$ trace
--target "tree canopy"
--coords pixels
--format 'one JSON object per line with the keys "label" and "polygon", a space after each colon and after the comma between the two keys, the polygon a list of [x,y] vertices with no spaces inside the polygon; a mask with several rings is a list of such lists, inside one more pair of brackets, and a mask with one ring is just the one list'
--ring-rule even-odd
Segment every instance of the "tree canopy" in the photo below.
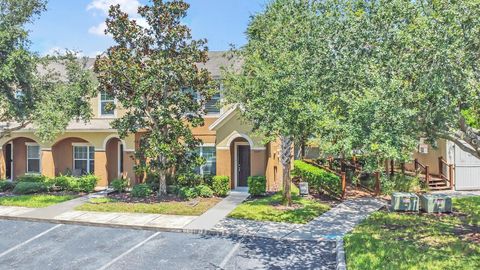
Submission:
{"label": "tree canopy", "polygon": [[186,166],[196,159],[194,150],[201,142],[193,136],[190,128],[199,126],[204,124],[203,116],[205,103],[211,96],[214,88],[210,74],[207,70],[198,67],[198,63],[205,63],[208,59],[206,40],[193,40],[190,29],[181,22],[186,15],[189,5],[181,0],[169,1],[153,0],[151,5],[139,7],[139,15],[148,22],[148,27],[143,27],[121,10],[119,4],[110,8],[106,33],[111,34],[116,44],[108,49],[104,55],[98,57],[95,66],[100,84],[100,90],[108,93],[117,99],[126,111],[124,116],[115,120],[112,124],[122,137],[132,133],[140,132],[142,137],[137,155],[147,162],[145,168],[159,173],[160,190],[159,195],[166,194],[166,171],[173,167],[181,165]]}
{"label": "tree canopy", "polygon": [[[0,108],[0,121],[2,125],[0,133],[0,137],[9,136],[12,131],[19,130],[31,125],[35,128],[35,132],[42,141],[51,141],[60,133],[64,131],[70,121],[75,118],[87,121],[92,116],[89,100],[96,93],[93,74],[84,68],[84,62],[78,59],[74,53],[70,52],[64,56],[40,57],[29,50],[30,43],[26,24],[31,23],[45,8],[45,2],[40,0],[0,0]],[[65,72],[61,73],[51,67],[54,62],[59,63],[65,67]]]}

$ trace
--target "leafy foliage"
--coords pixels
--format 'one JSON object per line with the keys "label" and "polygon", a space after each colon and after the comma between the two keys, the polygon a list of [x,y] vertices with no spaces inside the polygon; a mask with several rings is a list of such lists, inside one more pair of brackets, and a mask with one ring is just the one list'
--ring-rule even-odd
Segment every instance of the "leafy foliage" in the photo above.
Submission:
{"label": "leafy foliage", "polygon": [[14,195],[15,194],[31,194],[36,193],[47,192],[48,188],[46,184],[42,182],[18,182],[13,190]]}
{"label": "leafy foliage", "polygon": [[159,172],[159,195],[166,194],[166,180],[167,170],[175,166],[190,164],[199,158],[194,152],[195,147],[199,145],[199,140],[193,136],[190,128],[203,125],[204,104],[211,96],[214,88],[209,72],[203,68],[199,68],[197,64],[204,63],[208,60],[206,40],[193,40],[190,29],[180,22],[186,16],[189,5],[181,0],[169,1],[153,0],[152,5],[139,7],[139,15],[148,23],[148,27],[142,27],[134,20],[130,20],[128,14],[121,11],[119,5],[111,7],[107,21],[107,33],[112,35],[116,45],[109,48],[106,53],[98,57],[95,66],[100,84],[100,90],[108,93],[117,99],[127,111],[125,115],[112,123],[122,137],[142,131],[142,137],[140,141],[140,148],[137,152],[137,158],[142,161],[139,169]]}
{"label": "leafy foliage", "polygon": [[128,181],[125,179],[114,179],[111,183],[111,185],[114,191],[122,193],[125,192],[125,191],[128,186]]}
{"label": "leafy foliage", "polygon": [[43,183],[47,181],[48,179],[46,176],[42,175],[38,175],[34,174],[30,175],[31,174],[28,174],[21,176],[16,179],[17,182],[41,182]]}
{"label": "leafy foliage", "polygon": [[[93,74],[84,68],[84,61],[78,60],[75,53],[70,52],[63,56],[40,58],[29,50],[28,32],[25,26],[33,21],[45,8],[45,0],[0,0],[0,71],[0,92],[0,122],[5,124],[0,133],[0,137],[8,136],[11,132],[33,125],[37,136],[43,141],[51,141],[66,128],[69,122],[75,118],[87,121],[91,118],[90,98],[96,94]],[[65,66],[66,70],[65,74],[61,74],[52,68],[55,63]]]}
{"label": "leafy foliage", "polygon": [[9,191],[14,189],[16,183],[14,182],[4,180],[0,180],[0,192],[2,192]]}
{"label": "leafy foliage", "polygon": [[222,197],[227,196],[230,191],[230,178],[227,176],[214,176],[212,180],[212,189],[215,195],[218,196]]}
{"label": "leafy foliage", "polygon": [[251,176],[247,178],[248,186],[248,191],[250,195],[255,196],[264,195],[266,192],[266,177],[264,176]]}
{"label": "leafy foliage", "polygon": [[326,192],[336,197],[341,197],[342,193],[342,186],[340,178],[336,175],[330,172],[328,172],[322,169],[299,160],[294,161],[294,169],[292,173],[295,176],[302,178],[303,181],[308,182],[309,187],[320,192]]}
{"label": "leafy foliage", "polygon": [[195,188],[198,195],[199,196],[204,198],[208,198],[213,197],[214,193],[212,189],[209,186],[205,185],[200,185],[196,187]]}
{"label": "leafy foliage", "polygon": [[153,192],[147,184],[139,184],[137,185],[136,185],[132,188],[131,193],[132,197],[139,198],[144,198],[150,196],[152,193]]}

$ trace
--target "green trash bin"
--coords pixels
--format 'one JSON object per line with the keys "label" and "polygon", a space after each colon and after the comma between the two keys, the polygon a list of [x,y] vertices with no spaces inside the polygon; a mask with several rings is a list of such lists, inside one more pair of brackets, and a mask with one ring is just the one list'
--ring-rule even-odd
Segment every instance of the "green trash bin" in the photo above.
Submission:
{"label": "green trash bin", "polygon": [[422,210],[428,213],[439,213],[452,212],[452,200],[450,196],[441,194],[425,194],[420,196],[421,208]]}
{"label": "green trash bin", "polygon": [[394,211],[407,211],[418,212],[419,210],[419,199],[417,195],[413,193],[397,192],[396,192],[392,194],[391,207]]}

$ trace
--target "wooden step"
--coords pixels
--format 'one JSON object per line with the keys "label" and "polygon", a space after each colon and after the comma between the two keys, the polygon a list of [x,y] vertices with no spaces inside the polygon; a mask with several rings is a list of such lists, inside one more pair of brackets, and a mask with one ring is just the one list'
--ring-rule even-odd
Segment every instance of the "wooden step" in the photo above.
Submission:
{"label": "wooden step", "polygon": [[432,187],[430,185],[429,189],[432,191],[448,190],[452,189],[451,188],[447,186],[442,186],[444,187],[440,186]]}

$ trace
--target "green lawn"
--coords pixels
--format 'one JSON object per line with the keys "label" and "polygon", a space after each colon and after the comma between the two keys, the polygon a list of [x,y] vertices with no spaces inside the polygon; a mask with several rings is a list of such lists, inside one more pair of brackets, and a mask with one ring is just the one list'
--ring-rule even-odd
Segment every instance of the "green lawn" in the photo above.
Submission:
{"label": "green lawn", "polygon": [[460,199],[454,199],[455,214],[442,216],[422,214],[421,215],[396,213],[376,212],[351,233],[345,237],[345,245],[348,269],[399,269],[426,269],[430,270],[443,269],[480,269],[480,236],[478,232],[480,212],[480,196]]}
{"label": "green lawn", "polygon": [[97,199],[92,199],[87,203],[76,208],[76,210],[86,211],[107,212],[117,212],[140,213],[166,214],[169,215],[177,215],[198,216],[202,214],[219,202],[219,198],[200,198],[198,204],[194,204],[193,202],[180,201],[176,201],[156,203],[132,203],[120,202],[107,198],[99,198]]}
{"label": "green lawn", "polygon": [[272,221],[277,222],[298,223],[303,224],[307,223],[316,217],[331,209],[329,205],[310,199],[301,197],[297,195],[292,195],[293,204],[298,207],[294,209],[284,209],[281,204],[282,198],[281,191],[271,196],[260,198],[245,202],[240,205],[229,214],[229,217],[243,219],[247,219],[261,221]]}
{"label": "green lawn", "polygon": [[0,197],[0,206],[16,206],[34,208],[41,208],[45,207],[66,201],[70,200],[75,198],[77,196],[71,195],[21,195],[23,196]]}

